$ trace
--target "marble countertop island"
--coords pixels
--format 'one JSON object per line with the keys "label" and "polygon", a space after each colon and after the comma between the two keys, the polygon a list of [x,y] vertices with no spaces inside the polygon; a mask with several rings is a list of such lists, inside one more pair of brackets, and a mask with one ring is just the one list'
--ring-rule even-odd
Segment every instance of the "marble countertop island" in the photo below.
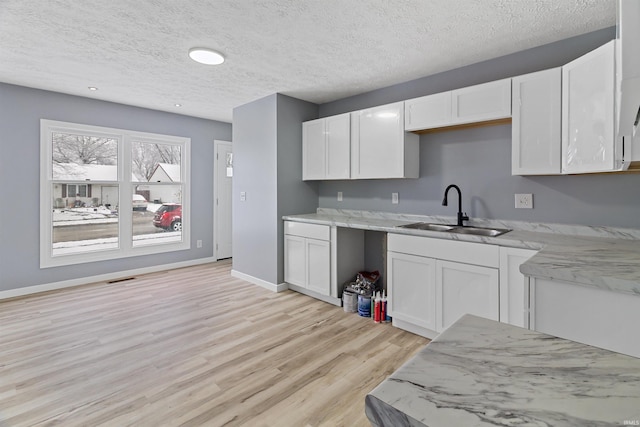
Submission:
{"label": "marble countertop island", "polygon": [[469,315],[465,315],[384,381],[366,397],[366,415],[375,427],[423,426],[438,427],[467,426],[617,426],[640,424],[640,359],[577,343],[548,335]]}
{"label": "marble countertop island", "polygon": [[400,226],[416,222],[454,223],[455,219],[451,217],[425,216],[379,212],[355,211],[327,209],[320,208],[316,213],[310,214],[284,216],[284,220],[319,224],[368,230],[483,243],[508,247],[533,249],[540,251],[521,266],[521,272],[526,275],[554,280],[562,280],[586,286],[619,292],[640,295],[640,229],[627,229],[608,227],[597,227],[557,224],[546,224],[471,218],[469,226],[505,228],[514,230],[497,237],[488,237],[464,234],[403,228]]}

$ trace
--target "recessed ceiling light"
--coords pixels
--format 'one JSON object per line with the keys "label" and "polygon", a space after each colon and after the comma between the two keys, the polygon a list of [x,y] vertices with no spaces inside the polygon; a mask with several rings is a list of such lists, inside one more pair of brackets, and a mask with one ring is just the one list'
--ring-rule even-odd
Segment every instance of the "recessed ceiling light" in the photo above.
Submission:
{"label": "recessed ceiling light", "polygon": [[91,91],[96,91],[99,89],[96,87],[90,86],[87,88]]}
{"label": "recessed ceiling light", "polygon": [[206,48],[193,48],[189,50],[189,54],[190,58],[199,63],[207,65],[218,65],[223,63],[225,59],[222,54],[210,49]]}
{"label": "recessed ceiling light", "polygon": [[183,105],[179,103],[175,103],[174,106],[176,107],[180,107]]}

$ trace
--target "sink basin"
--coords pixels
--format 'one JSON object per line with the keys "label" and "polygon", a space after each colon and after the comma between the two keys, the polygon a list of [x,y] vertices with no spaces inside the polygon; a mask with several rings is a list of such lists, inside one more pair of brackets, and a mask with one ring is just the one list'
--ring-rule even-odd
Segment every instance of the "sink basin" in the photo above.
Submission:
{"label": "sink basin", "polygon": [[401,228],[405,228],[422,230],[447,232],[482,236],[491,237],[497,237],[512,230],[506,229],[490,228],[467,226],[460,226],[445,224],[437,224],[433,223],[419,222],[420,223],[415,223],[398,226]]}
{"label": "sink basin", "polygon": [[477,227],[466,226],[462,227],[457,227],[450,232],[462,234],[478,235],[481,236],[494,237],[499,236],[508,232],[512,230],[506,229],[501,229],[485,228]]}
{"label": "sink basin", "polygon": [[432,223],[418,222],[420,223],[415,223],[399,226],[402,228],[406,228],[423,230],[434,231],[450,231],[456,228],[456,226],[444,224],[436,224]]}

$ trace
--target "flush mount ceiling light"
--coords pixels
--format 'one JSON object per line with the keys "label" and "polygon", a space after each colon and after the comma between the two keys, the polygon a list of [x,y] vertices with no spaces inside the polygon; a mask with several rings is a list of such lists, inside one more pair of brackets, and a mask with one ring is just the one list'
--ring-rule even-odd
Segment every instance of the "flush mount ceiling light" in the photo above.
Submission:
{"label": "flush mount ceiling light", "polygon": [[206,48],[193,48],[189,50],[189,54],[190,58],[199,63],[207,65],[218,65],[223,63],[225,59],[222,54],[210,49]]}
{"label": "flush mount ceiling light", "polygon": [[96,87],[90,86],[87,88],[91,91],[96,91],[99,89]]}

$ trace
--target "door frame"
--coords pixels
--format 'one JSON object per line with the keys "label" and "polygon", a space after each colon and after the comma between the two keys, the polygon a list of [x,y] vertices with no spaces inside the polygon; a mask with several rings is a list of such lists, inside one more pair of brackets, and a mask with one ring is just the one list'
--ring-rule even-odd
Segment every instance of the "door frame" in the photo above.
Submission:
{"label": "door frame", "polygon": [[232,141],[214,140],[214,157],[213,180],[213,227],[213,256],[214,260],[218,261],[217,233],[219,226],[218,221],[219,217],[218,212],[218,202],[217,204],[219,189],[219,181],[217,178],[218,171],[217,168],[218,154],[221,146],[228,146],[232,148]]}

